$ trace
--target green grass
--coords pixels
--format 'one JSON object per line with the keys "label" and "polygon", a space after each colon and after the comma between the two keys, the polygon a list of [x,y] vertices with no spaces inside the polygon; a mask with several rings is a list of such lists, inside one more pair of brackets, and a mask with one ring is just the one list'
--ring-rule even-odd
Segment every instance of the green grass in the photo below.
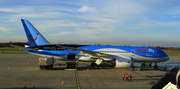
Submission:
{"label": "green grass", "polygon": [[180,56],[180,51],[165,51],[165,53],[169,56]]}
{"label": "green grass", "polygon": [[7,47],[3,47],[5,48],[0,48],[0,53],[9,54],[26,54],[28,53],[21,51],[23,50],[19,50],[18,48]]}
{"label": "green grass", "polygon": [[26,52],[20,51],[0,51],[0,54],[28,54]]}
{"label": "green grass", "polygon": [[19,49],[18,48],[14,48],[6,47],[4,48],[0,48],[0,51],[19,51]]}

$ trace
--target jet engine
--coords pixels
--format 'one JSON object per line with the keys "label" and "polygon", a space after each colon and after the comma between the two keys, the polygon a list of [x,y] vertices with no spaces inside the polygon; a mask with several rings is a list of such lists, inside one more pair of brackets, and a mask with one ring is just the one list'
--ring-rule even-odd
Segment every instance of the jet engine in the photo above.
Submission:
{"label": "jet engine", "polygon": [[130,57],[122,56],[118,56],[113,59],[113,63],[111,64],[113,64],[115,68],[129,68],[133,66],[133,59]]}

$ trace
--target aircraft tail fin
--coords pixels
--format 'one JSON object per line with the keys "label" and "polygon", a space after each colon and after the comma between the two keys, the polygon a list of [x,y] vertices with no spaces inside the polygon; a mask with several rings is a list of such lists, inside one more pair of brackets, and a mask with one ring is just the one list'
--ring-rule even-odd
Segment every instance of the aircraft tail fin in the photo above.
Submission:
{"label": "aircraft tail fin", "polygon": [[21,19],[25,32],[30,45],[31,46],[46,45],[50,44],[40,33],[28,20],[22,19]]}

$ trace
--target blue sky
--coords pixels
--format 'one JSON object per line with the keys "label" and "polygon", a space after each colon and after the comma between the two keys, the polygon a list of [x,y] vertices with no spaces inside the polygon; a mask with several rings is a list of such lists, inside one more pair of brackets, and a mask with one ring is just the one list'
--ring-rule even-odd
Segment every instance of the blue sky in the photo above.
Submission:
{"label": "blue sky", "polygon": [[91,44],[100,44],[123,45],[136,45],[140,46],[144,45],[149,46],[179,47],[180,47],[180,0],[0,0],[0,42],[7,42],[11,41],[16,42],[28,42],[20,19],[26,19],[30,21],[43,35],[49,42],[54,43],[68,43]]}

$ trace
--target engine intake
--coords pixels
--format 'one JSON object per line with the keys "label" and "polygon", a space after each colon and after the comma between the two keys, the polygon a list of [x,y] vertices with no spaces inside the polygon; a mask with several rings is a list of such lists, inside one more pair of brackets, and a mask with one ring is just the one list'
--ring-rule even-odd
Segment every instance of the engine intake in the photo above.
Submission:
{"label": "engine intake", "polygon": [[133,59],[130,57],[123,56],[119,56],[113,59],[114,63],[113,64],[115,68],[129,68],[133,66]]}

